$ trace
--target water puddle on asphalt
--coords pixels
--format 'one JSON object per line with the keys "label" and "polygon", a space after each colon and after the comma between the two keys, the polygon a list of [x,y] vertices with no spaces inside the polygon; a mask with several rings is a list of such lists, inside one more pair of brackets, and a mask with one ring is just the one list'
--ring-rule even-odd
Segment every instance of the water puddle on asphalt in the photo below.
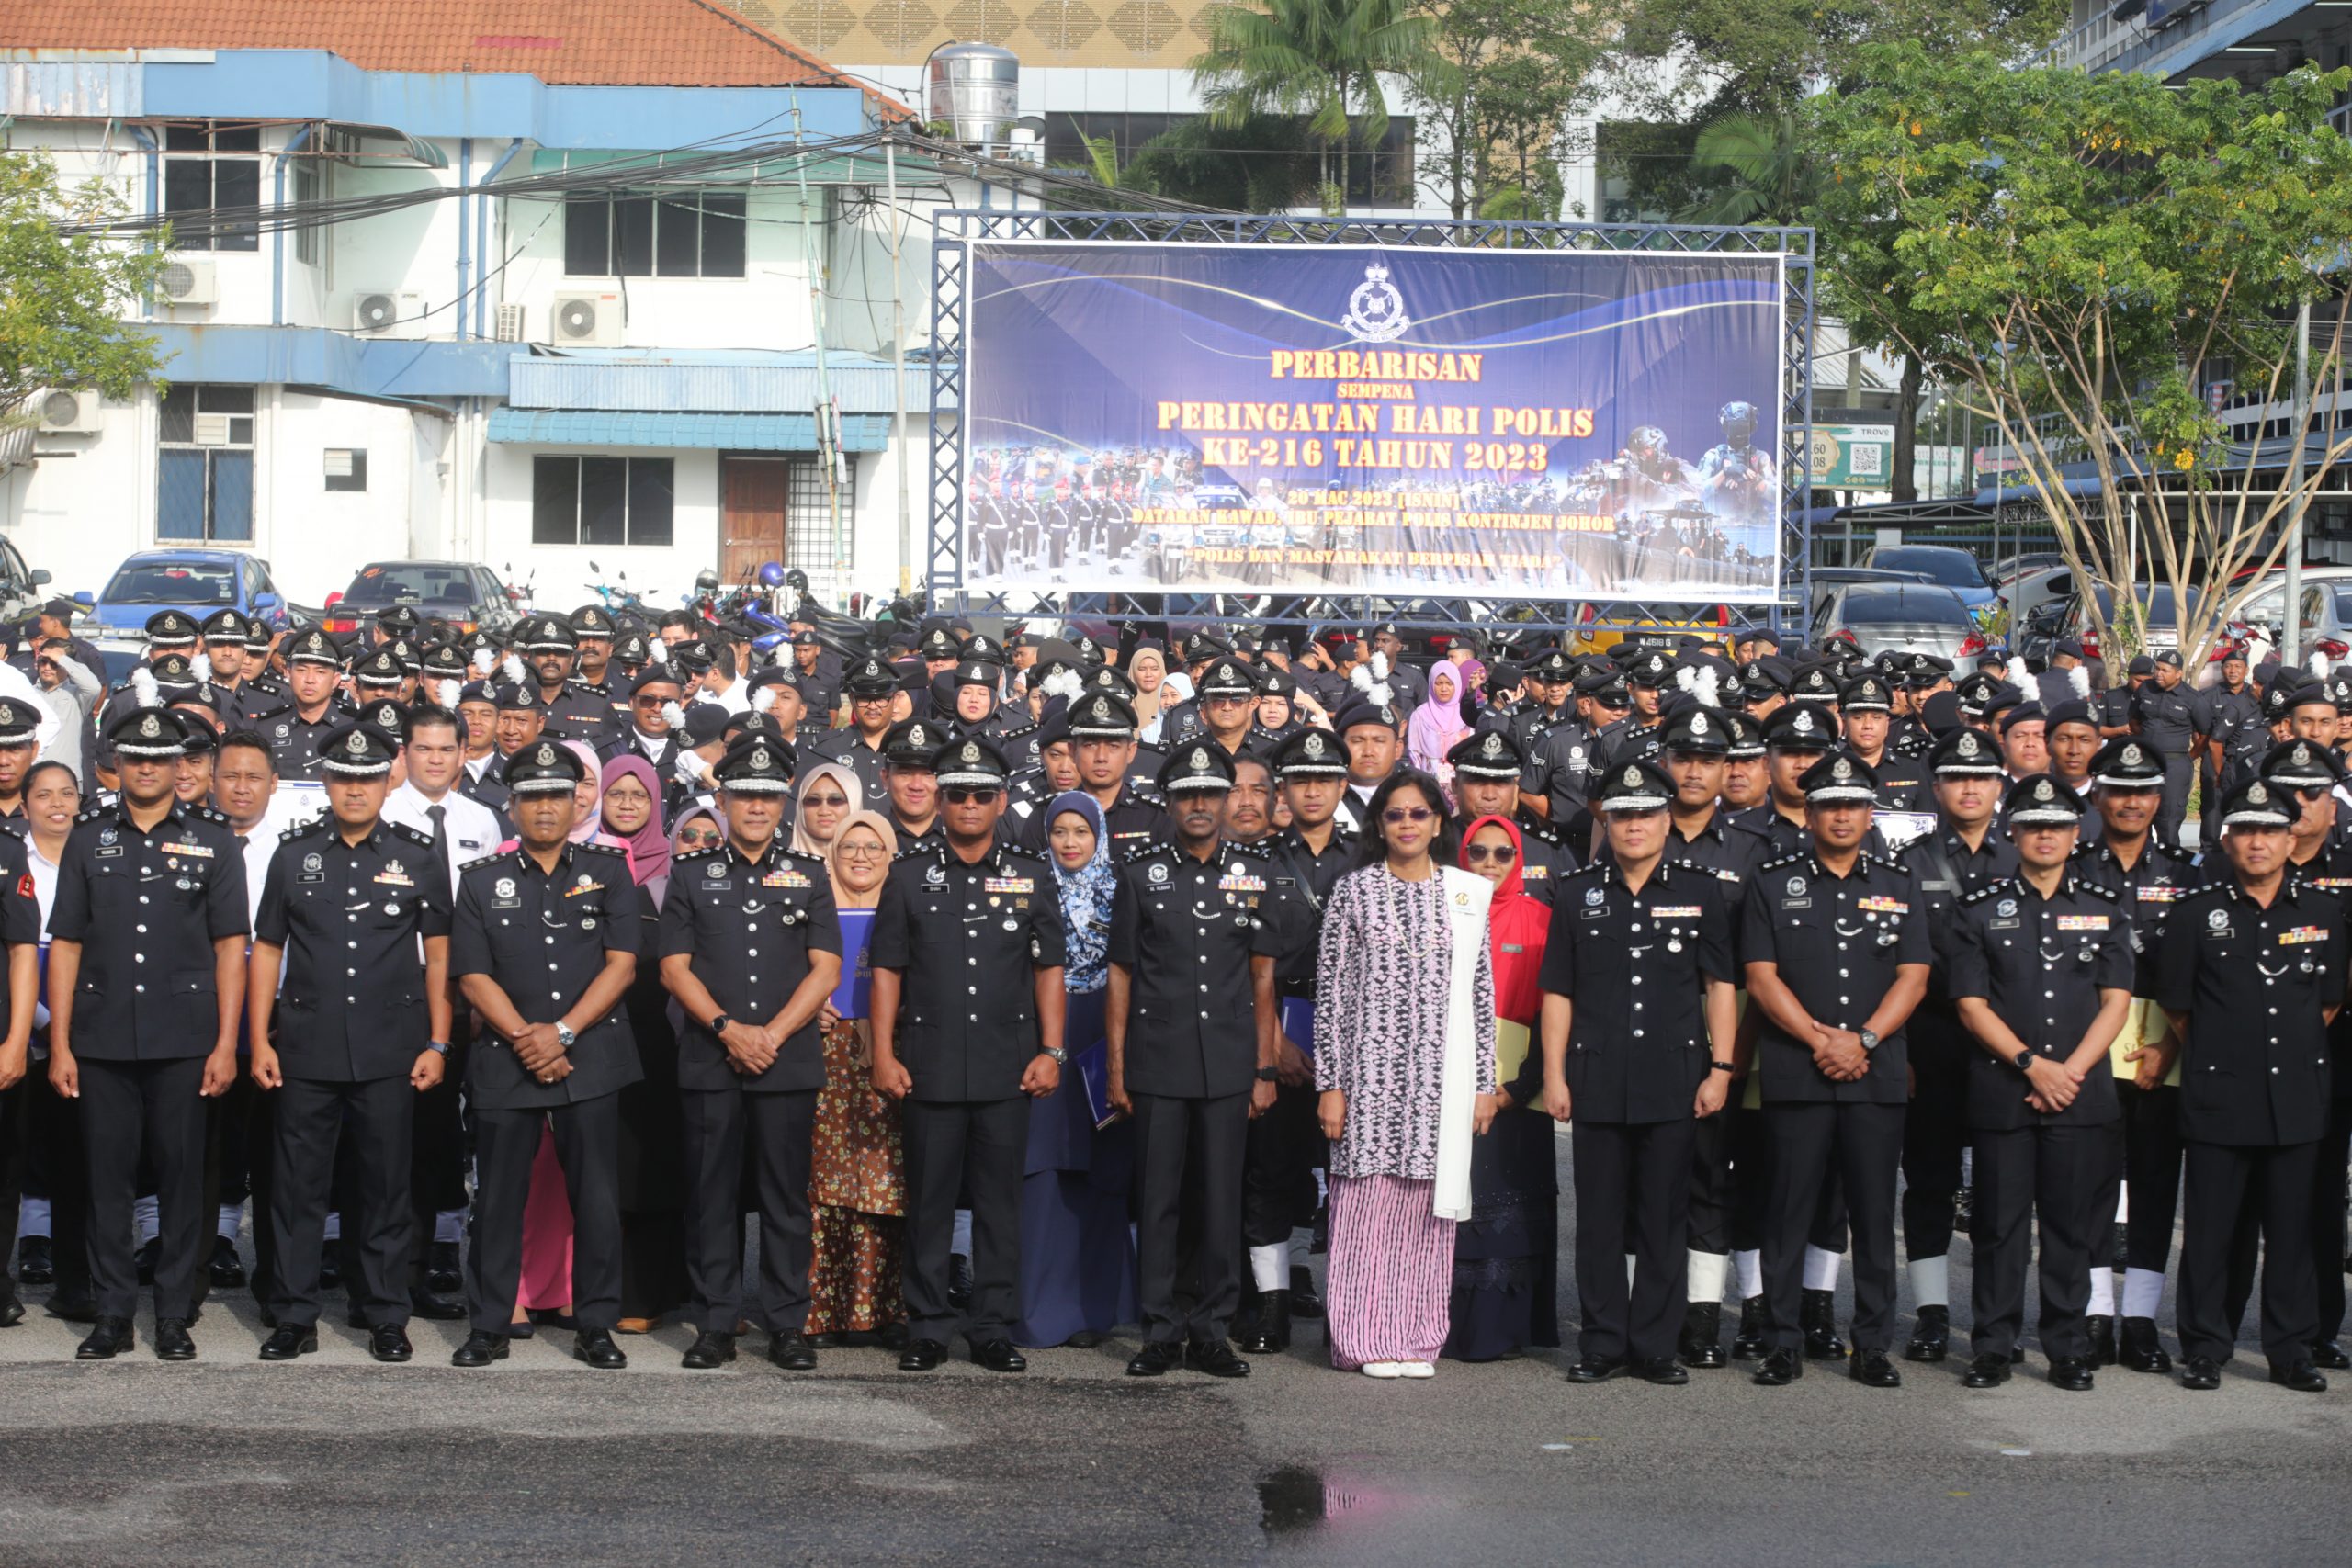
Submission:
{"label": "water puddle on asphalt", "polygon": [[1257,1483],[1261,1507],[1261,1529],[1268,1536],[1291,1534],[1320,1528],[1329,1517],[1328,1495],[1323,1476],[1317,1472],[1299,1466],[1283,1466],[1262,1476]]}

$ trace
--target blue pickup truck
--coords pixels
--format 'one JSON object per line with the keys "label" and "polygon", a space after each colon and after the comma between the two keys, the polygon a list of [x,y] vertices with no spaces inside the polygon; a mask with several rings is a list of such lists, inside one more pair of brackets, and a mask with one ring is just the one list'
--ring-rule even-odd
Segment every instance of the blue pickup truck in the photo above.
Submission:
{"label": "blue pickup truck", "polygon": [[166,609],[179,609],[199,622],[221,608],[234,608],[280,630],[292,620],[285,597],[271,578],[267,563],[236,551],[197,549],[156,549],[130,555],[116,570],[104,590],[95,595],[85,591],[74,595],[85,613],[77,630],[117,664],[117,655],[134,652],[144,645],[144,626],[150,618]]}

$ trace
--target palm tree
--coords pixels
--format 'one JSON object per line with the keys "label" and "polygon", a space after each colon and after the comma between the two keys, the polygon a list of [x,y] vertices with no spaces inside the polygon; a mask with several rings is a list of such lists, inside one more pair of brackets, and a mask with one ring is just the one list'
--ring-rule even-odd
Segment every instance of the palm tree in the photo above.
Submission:
{"label": "palm tree", "polygon": [[[1336,191],[1339,212],[1344,213],[1349,141],[1375,146],[1386,131],[1389,116],[1380,75],[1409,76],[1427,68],[1431,59],[1437,22],[1413,0],[1219,0],[1203,13],[1209,47],[1192,62],[1193,76],[1216,126],[1232,127],[1253,117],[1272,114],[1303,116],[1317,146],[1325,187]],[[1338,179],[1332,179],[1332,153],[1338,152]]]}
{"label": "palm tree", "polygon": [[1680,215],[1687,221],[1724,225],[1802,223],[1820,185],[1820,170],[1804,151],[1795,116],[1785,112],[1769,118],[1735,114],[1708,125],[1699,131],[1690,163],[1694,175],[1719,174],[1725,177],[1718,189],[1686,208]]}

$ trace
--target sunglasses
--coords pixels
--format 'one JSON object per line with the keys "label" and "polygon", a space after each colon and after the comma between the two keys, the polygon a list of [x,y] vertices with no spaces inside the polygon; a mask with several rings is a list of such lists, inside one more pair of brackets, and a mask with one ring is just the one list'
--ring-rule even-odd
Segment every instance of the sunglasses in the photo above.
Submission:
{"label": "sunglasses", "polygon": [[1436,813],[1428,807],[1391,807],[1384,809],[1383,821],[1391,825],[1398,825],[1409,822],[1416,824],[1427,823]]}
{"label": "sunglasses", "polygon": [[992,787],[968,787],[956,786],[946,788],[943,793],[949,804],[975,804],[983,806],[995,803],[1001,791]]}
{"label": "sunglasses", "polygon": [[842,807],[847,806],[846,795],[836,794],[811,795],[805,797],[802,804],[808,807]]}
{"label": "sunglasses", "polygon": [[722,841],[722,836],[715,831],[690,831],[680,835],[678,842],[686,848],[705,848],[714,846]]}
{"label": "sunglasses", "polygon": [[1516,859],[1518,851],[1510,845],[1488,846],[1473,844],[1465,847],[1464,855],[1466,862],[1471,864],[1492,863],[1508,864]]}
{"label": "sunglasses", "polygon": [[649,695],[640,695],[633,699],[633,705],[639,708],[657,711],[666,703],[676,700],[675,698]]}

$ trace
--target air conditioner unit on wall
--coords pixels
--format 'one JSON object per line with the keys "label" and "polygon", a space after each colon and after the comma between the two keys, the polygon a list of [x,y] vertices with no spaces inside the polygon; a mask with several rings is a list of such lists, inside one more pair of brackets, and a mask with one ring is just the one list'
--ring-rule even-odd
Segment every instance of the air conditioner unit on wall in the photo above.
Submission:
{"label": "air conditioner unit on wall", "polygon": [[43,434],[94,434],[100,430],[100,394],[95,390],[70,390],[55,389],[39,393],[32,400],[38,413],[40,433]]}
{"label": "air conditioner unit on wall", "polygon": [[164,302],[175,306],[210,306],[218,301],[218,282],[215,265],[211,261],[175,258],[166,264],[157,281],[157,291]]}
{"label": "air conditioner unit on wall", "polygon": [[495,341],[506,343],[521,343],[526,341],[526,309],[521,303],[500,303],[496,310]]}
{"label": "air conditioner unit on wall", "polygon": [[421,330],[426,309],[424,298],[419,294],[390,291],[364,291],[356,296],[353,302],[353,327],[356,332],[373,334],[385,333],[402,326]]}
{"label": "air conditioner unit on wall", "polygon": [[550,310],[548,341],[556,346],[608,346],[619,344],[623,340],[622,299],[617,291],[602,292],[559,292],[553,296]]}

